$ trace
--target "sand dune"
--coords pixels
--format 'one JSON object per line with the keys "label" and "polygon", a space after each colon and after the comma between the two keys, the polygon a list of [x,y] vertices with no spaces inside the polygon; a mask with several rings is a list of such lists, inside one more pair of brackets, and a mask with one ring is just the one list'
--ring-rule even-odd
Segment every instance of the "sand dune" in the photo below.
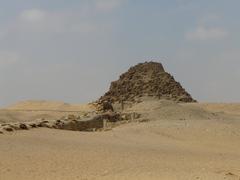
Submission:
{"label": "sand dune", "polygon": [[51,119],[58,119],[64,116],[66,116],[70,114],[77,115],[75,116],[81,115],[87,112],[90,112],[94,110],[93,106],[89,104],[70,104],[62,102],[44,101],[23,101],[3,109],[0,109],[0,123],[7,122],[23,122],[32,121],[40,118]]}
{"label": "sand dune", "polygon": [[196,104],[194,105],[199,106],[207,110],[214,112],[230,114],[235,115],[240,115],[240,103],[198,103],[200,104]]}
{"label": "sand dune", "polygon": [[71,104],[59,101],[46,101],[44,100],[40,101],[32,100],[28,100],[30,101],[25,101],[19,102],[6,108],[7,110],[11,110],[28,111],[90,111],[91,109],[91,105],[87,104]]}
{"label": "sand dune", "polygon": [[200,105],[195,105],[199,103],[184,104],[180,104],[175,102],[163,100],[157,101],[153,99],[149,99],[137,104],[132,107],[127,109],[127,111],[139,112],[140,113],[146,114],[147,117],[152,120],[156,119],[157,120],[161,119],[176,120],[182,120],[193,119],[197,120],[202,119],[213,119],[218,118],[218,114],[207,110]]}

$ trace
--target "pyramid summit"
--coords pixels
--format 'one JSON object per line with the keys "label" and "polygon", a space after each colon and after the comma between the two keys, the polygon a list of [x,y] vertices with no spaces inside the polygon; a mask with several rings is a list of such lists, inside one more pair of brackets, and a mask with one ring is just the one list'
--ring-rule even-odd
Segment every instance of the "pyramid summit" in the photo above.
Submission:
{"label": "pyramid summit", "polygon": [[179,82],[176,82],[173,76],[165,71],[161,63],[151,61],[151,62],[140,63],[132,67],[125,73],[120,76],[119,80],[112,82],[109,91],[105,93],[106,94],[99,99],[100,102],[109,101],[113,103],[117,102],[126,101],[134,102],[137,99],[146,96],[155,97],[159,99],[166,99],[175,101],[180,102],[197,102],[191,96],[188,92],[186,92]]}

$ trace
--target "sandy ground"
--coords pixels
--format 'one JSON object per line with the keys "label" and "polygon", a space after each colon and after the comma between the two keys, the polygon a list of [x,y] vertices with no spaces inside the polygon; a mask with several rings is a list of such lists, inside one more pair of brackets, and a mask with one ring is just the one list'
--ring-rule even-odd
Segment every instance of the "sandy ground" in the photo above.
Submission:
{"label": "sandy ground", "polygon": [[[218,111],[215,103],[213,110],[209,111],[212,105],[206,104],[197,104],[179,105],[163,102],[146,102],[131,108],[129,111],[138,111],[143,113],[147,121],[142,123],[134,122],[117,127],[110,131],[89,133],[47,129],[38,129],[27,131],[18,131],[11,133],[0,135],[0,179],[17,179],[21,180],[36,179],[112,179],[167,179],[180,180],[204,179],[214,180],[229,179],[240,180],[240,118],[234,110],[238,111],[239,104],[234,108],[224,104],[225,108],[221,104],[221,110]],[[229,113],[224,113],[225,109]]]}
{"label": "sandy ground", "polygon": [[70,114],[77,115],[75,116],[81,115],[87,112],[90,112],[94,110],[93,106],[89,104],[70,104],[62,102],[48,101],[24,101],[15,104],[3,109],[0,109],[0,123],[15,122],[26,122],[42,118],[49,119],[58,119],[62,117],[66,116]]}
{"label": "sandy ground", "polygon": [[37,111],[89,111],[91,108],[91,106],[87,104],[71,104],[59,101],[43,101],[45,100],[39,101],[32,100],[28,101],[25,101],[19,102],[10,106],[4,109],[9,110],[17,110],[22,111],[20,110]]}

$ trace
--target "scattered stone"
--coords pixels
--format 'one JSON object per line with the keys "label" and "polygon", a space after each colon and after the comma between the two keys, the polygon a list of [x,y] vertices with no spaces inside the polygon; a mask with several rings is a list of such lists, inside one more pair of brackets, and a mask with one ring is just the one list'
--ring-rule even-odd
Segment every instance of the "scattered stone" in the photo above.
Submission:
{"label": "scattered stone", "polygon": [[57,120],[56,123],[61,123],[62,121],[61,120]]}
{"label": "scattered stone", "polygon": [[55,123],[52,127],[52,128],[68,130],[79,131],[96,131],[100,129],[104,129],[104,126],[105,128],[107,122],[111,123],[119,121],[121,121],[121,116],[119,113],[109,112],[105,112],[107,113],[97,114],[93,114],[89,117],[86,117],[80,120],[78,119],[74,119],[70,121],[64,121],[64,122],[60,120],[55,121]]}
{"label": "scattered stone", "polygon": [[4,127],[4,130],[9,131],[7,132],[11,132],[15,130],[11,127]]}
{"label": "scattered stone", "polygon": [[[66,123],[62,122],[64,121],[58,120],[54,123],[53,122],[52,128],[58,129],[62,129],[64,124]],[[67,121],[70,122],[72,121]]]}
{"label": "scattered stone", "polygon": [[104,101],[103,104],[103,111],[105,112],[109,111],[114,112],[114,110],[112,104],[108,101]]}
{"label": "scattered stone", "polygon": [[28,130],[28,128],[26,124],[21,124],[20,123],[19,128],[23,130]]}
{"label": "scattered stone", "polygon": [[42,121],[36,125],[38,126],[36,127],[50,127],[48,125],[49,121],[44,121],[46,120]]}
{"label": "scattered stone", "polygon": [[108,122],[114,122],[121,121],[122,120],[120,114],[119,113],[107,112],[108,113],[104,113],[98,116],[101,120],[102,119],[108,120]]}
{"label": "scattered stone", "polygon": [[44,121],[41,121],[41,123],[48,123],[50,122],[46,120],[42,120]]}
{"label": "scattered stone", "polygon": [[140,115],[136,113],[132,113],[128,114],[126,112],[123,116],[123,114],[110,111],[106,111],[108,112],[100,113],[99,112],[87,113],[84,118],[83,116],[81,119],[74,116],[68,116],[68,120],[57,119],[59,120],[43,120],[39,119],[35,121],[31,122],[23,123],[16,123],[0,124],[1,127],[0,132],[8,131],[9,132],[16,130],[27,130],[33,128],[37,128],[42,127],[60,129],[66,130],[81,131],[92,131],[90,132],[100,131],[108,129],[111,129],[121,124],[122,120],[128,120],[129,121],[140,117]]}
{"label": "scattered stone", "polygon": [[33,123],[30,123],[29,126],[33,128],[37,128],[37,124]]}

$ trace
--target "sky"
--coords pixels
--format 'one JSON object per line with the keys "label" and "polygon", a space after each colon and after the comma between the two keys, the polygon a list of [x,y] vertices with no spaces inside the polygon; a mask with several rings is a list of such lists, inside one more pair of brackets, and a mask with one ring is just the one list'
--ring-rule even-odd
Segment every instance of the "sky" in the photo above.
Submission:
{"label": "sky", "polygon": [[8,1],[0,0],[0,106],[6,106],[22,100],[57,100],[72,103],[83,103],[95,100],[107,91],[111,81],[117,80],[120,74],[124,72],[131,66],[140,62],[151,61],[161,62],[164,66],[166,71],[171,73],[194,98],[201,102],[240,102],[240,21],[239,0],[111,0],[14,0]]}

